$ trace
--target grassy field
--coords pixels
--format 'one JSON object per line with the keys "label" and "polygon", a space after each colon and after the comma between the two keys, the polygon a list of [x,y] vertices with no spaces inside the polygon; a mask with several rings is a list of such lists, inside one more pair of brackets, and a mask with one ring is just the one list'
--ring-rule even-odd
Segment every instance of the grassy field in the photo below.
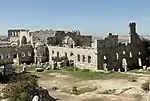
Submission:
{"label": "grassy field", "polygon": [[[119,73],[119,72],[104,73],[102,72],[94,72],[87,69],[83,69],[83,70],[75,68],[75,67],[67,69],[55,70],[46,70],[43,72],[35,72],[35,68],[33,67],[27,67],[27,71],[33,72],[33,73],[43,77],[52,77],[52,76],[48,74],[53,73],[60,73],[66,75],[70,75],[76,78],[80,78],[82,80],[89,80],[100,79],[104,80],[113,79],[128,79],[128,80],[132,79],[136,79],[137,77],[132,75]],[[17,72],[21,70],[21,68],[19,67],[15,67],[15,69]]]}
{"label": "grassy field", "polygon": [[126,79],[131,81],[138,78],[136,77],[138,76],[135,76],[127,74],[123,74],[118,72],[106,73],[98,72],[84,71],[83,70],[71,71],[69,69],[69,71],[65,69],[61,69],[63,70],[47,70],[43,72],[39,73],[35,73],[38,74],[39,74],[43,76],[47,76],[50,77],[50,75],[48,74],[53,73],[60,73],[64,75],[70,75],[76,78],[79,78],[81,80],[93,80],[100,79],[104,80],[113,79]]}
{"label": "grassy field", "polygon": [[140,70],[132,70],[128,72],[133,73],[144,74],[150,74],[150,71],[146,70],[138,71]]}

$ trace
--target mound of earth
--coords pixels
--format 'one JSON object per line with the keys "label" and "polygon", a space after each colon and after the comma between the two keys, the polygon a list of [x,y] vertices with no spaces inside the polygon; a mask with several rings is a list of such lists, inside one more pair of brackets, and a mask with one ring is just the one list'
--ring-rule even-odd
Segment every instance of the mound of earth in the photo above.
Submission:
{"label": "mound of earth", "polygon": [[49,95],[48,91],[46,91],[48,90],[38,86],[37,80],[37,76],[33,75],[32,75],[29,73],[20,73],[18,74],[14,74],[10,79],[6,85],[7,86],[3,89],[4,97],[5,98],[11,99],[11,101],[31,101],[32,99],[35,95],[35,94],[40,96],[42,100],[43,101],[55,101],[55,99]]}

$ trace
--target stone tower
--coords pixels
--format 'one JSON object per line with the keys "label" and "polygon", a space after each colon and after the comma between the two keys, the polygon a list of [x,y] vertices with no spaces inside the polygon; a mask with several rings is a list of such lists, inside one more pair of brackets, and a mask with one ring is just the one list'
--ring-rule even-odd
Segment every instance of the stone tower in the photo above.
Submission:
{"label": "stone tower", "polygon": [[136,32],[136,23],[134,22],[130,23],[129,22],[130,32],[129,33],[131,34],[135,34]]}
{"label": "stone tower", "polygon": [[136,31],[136,23],[134,22],[130,23],[129,24],[129,29],[130,27],[129,32],[129,43],[134,44],[135,45],[140,43],[140,38]]}

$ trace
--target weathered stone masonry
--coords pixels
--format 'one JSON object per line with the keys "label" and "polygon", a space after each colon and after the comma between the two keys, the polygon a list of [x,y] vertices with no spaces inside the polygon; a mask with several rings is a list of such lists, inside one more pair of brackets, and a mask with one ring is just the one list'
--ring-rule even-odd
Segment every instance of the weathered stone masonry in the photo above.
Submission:
{"label": "weathered stone masonry", "polygon": [[[129,24],[129,40],[125,42],[121,42],[119,41],[119,37],[118,35],[114,35],[110,32],[105,38],[101,39],[95,39],[91,36],[80,35],[82,34],[78,30],[74,31],[52,30],[53,29],[47,30],[34,31],[26,30],[8,30],[8,36],[11,40],[10,39],[11,45],[12,45],[14,50],[11,54],[17,58],[18,58],[20,64],[25,62],[28,63],[32,62],[39,63],[44,63],[49,61],[50,65],[53,65],[51,64],[53,60],[52,58],[57,57],[67,56],[69,60],[73,62],[76,67],[87,69],[98,70],[119,70],[126,71],[132,69],[142,68],[144,66],[150,66],[150,41],[138,35],[136,31],[136,23],[134,23],[134,22]],[[13,56],[12,59],[14,58]]]}

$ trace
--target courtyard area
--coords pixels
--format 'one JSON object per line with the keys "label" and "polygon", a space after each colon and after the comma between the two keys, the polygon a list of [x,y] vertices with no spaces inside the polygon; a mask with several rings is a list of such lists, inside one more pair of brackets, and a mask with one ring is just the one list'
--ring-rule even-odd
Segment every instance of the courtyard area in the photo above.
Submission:
{"label": "courtyard area", "polygon": [[[116,72],[108,73],[96,72],[92,72],[88,70],[72,69],[64,69],[60,70],[47,70],[43,72],[38,72],[30,71],[34,74],[35,74],[40,77],[38,81],[39,85],[49,90],[50,95],[54,97],[55,98],[60,99],[60,101],[141,101],[142,96],[144,95],[144,91],[142,90],[141,85],[150,79],[150,75],[148,75],[145,73],[137,73],[134,71],[126,73],[120,73]],[[76,91],[71,91],[76,87]]]}
{"label": "courtyard area", "polygon": [[[83,70],[72,67],[72,68],[61,69],[59,70],[55,70],[49,69],[51,70],[45,70],[42,72],[38,72],[33,68],[26,68],[28,69],[26,70],[32,74],[39,76],[38,81],[39,86],[40,86],[47,89],[50,95],[54,98],[59,99],[58,101],[145,101],[141,99],[143,98],[141,97],[145,96],[145,92],[141,87],[141,85],[150,79],[150,72],[148,71],[143,71],[136,70],[124,73],[114,72],[107,72],[109,73],[103,72],[94,72],[87,69],[83,69]],[[20,68],[16,68],[16,72],[19,72]],[[1,83],[1,89],[4,87],[3,83],[2,85]]]}

